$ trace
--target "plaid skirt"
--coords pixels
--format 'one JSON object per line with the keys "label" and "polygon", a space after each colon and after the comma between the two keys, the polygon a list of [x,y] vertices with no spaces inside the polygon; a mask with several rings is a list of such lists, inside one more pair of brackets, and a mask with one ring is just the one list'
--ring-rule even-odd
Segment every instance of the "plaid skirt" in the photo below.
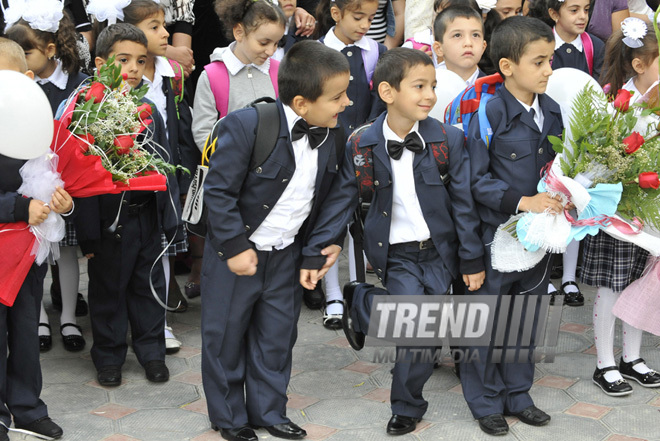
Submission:
{"label": "plaid skirt", "polygon": [[186,231],[184,227],[183,232],[184,239],[182,241],[174,243],[168,246],[168,241],[164,233],[161,233],[161,244],[162,248],[168,248],[164,255],[169,257],[171,256],[175,256],[178,254],[184,253],[188,251],[188,241]]}
{"label": "plaid skirt", "polygon": [[78,246],[77,238],[74,223],[65,219],[65,235],[63,239],[59,242],[59,246]]}
{"label": "plaid skirt", "polygon": [[581,281],[589,285],[598,287],[602,286],[610,288],[615,292],[621,292],[634,281],[640,278],[645,268],[649,253],[641,248],[627,242],[620,241],[601,231],[595,236],[587,236],[584,241],[583,258]]}

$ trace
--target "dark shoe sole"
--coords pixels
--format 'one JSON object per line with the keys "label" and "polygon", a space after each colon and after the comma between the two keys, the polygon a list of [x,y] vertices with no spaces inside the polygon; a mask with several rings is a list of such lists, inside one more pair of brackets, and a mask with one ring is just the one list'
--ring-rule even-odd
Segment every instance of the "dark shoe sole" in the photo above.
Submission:
{"label": "dark shoe sole", "polygon": [[607,395],[616,397],[629,395],[633,393],[633,390],[626,391],[620,392],[612,392],[608,391],[604,388],[602,386],[598,381],[592,378],[593,383],[595,384]]}
{"label": "dark shoe sole", "polygon": [[622,373],[621,374],[624,378],[636,381],[639,384],[643,387],[648,388],[656,388],[660,387],[660,383],[652,384],[646,384],[641,381],[637,378],[631,375],[630,375]]}

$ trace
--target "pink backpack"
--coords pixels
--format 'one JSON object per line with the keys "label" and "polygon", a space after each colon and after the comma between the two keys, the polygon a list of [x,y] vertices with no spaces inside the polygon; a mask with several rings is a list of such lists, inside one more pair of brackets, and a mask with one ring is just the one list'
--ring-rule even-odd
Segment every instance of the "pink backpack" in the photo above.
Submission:
{"label": "pink backpack", "polygon": [[[220,117],[224,117],[228,112],[229,87],[230,85],[229,74],[225,64],[221,61],[214,61],[204,67],[209,79],[210,86],[216,102],[216,109],[218,110]],[[278,74],[279,62],[270,58],[269,75],[275,91],[275,96],[279,95],[278,91],[277,74]]]}

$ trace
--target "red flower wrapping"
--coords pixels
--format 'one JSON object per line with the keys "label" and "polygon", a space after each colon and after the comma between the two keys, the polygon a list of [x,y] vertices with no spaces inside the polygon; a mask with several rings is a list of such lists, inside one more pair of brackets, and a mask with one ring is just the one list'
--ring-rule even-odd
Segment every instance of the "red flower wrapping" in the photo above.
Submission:
{"label": "red flower wrapping", "polygon": [[113,143],[117,148],[117,154],[122,155],[129,153],[130,149],[134,146],[134,141],[132,137],[127,135],[123,135],[114,139]]}
{"label": "red flower wrapping", "polygon": [[627,111],[629,107],[629,103],[632,96],[631,92],[627,90],[623,89],[619,89],[616,96],[613,104],[616,109],[622,112]]}
{"label": "red flower wrapping", "polygon": [[625,152],[628,154],[631,154],[635,152],[643,145],[645,141],[643,137],[637,132],[633,132],[627,137],[623,139],[623,142],[626,146]]}
{"label": "red flower wrapping", "polygon": [[137,113],[141,121],[145,121],[152,113],[152,109],[151,105],[147,103],[144,103],[137,108]]}
{"label": "red flower wrapping", "polygon": [[640,188],[649,188],[656,189],[660,188],[660,180],[658,176],[658,173],[654,172],[644,172],[639,174],[638,180]]}
{"label": "red flower wrapping", "polygon": [[81,150],[85,153],[89,150],[89,146],[94,144],[95,142],[95,138],[90,134],[82,134],[84,135],[79,135],[77,136],[81,139],[80,144]]}
{"label": "red flower wrapping", "polygon": [[96,103],[100,103],[103,99],[105,95],[105,86],[101,83],[96,82],[91,84],[85,95],[85,101],[93,100],[95,104]]}

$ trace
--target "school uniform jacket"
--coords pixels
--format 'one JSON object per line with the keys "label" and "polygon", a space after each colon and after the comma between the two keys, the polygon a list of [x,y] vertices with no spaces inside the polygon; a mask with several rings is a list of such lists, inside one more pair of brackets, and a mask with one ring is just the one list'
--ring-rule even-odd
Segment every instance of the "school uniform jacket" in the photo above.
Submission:
{"label": "school uniform jacket", "polygon": [[472,118],[468,130],[467,143],[471,167],[471,181],[472,193],[482,221],[487,224],[496,228],[517,212],[517,207],[522,196],[534,196],[537,192],[537,185],[540,179],[542,168],[555,158],[555,154],[550,143],[547,139],[548,135],[561,136],[563,128],[560,108],[558,104],[545,94],[539,95],[539,104],[544,116],[543,131],[539,130],[532,116],[505,87],[501,87],[489,101],[486,106],[486,113],[493,132],[489,148],[480,138],[479,118]]}
{"label": "school uniform jacket", "polygon": [[[280,125],[277,143],[266,161],[252,171],[249,166],[256,135],[257,117],[256,109],[252,107],[238,110],[229,114],[222,120],[216,150],[211,159],[209,170],[204,187],[204,199],[208,209],[208,239],[220,259],[225,260],[253,247],[248,237],[258,228],[275,205],[287,186],[296,168],[294,153],[282,104],[278,99],[277,104],[280,117]],[[309,225],[313,225],[318,215],[320,205],[326,197],[340,166],[336,153],[335,131],[331,129],[329,137],[318,149],[318,167],[313,205],[309,217],[297,235],[304,238]]]}
{"label": "school uniform jacket", "polygon": [[[590,74],[586,57],[586,53],[584,49],[581,52],[570,43],[565,43],[555,50],[552,63],[553,71],[563,67],[576,68],[588,74]],[[593,73],[590,75],[598,82],[601,73],[604,59],[605,46],[604,42],[593,34],[588,34],[591,38],[593,46]]]}
{"label": "school uniform jacket", "polygon": [[28,222],[29,218],[29,204],[32,198],[25,198],[16,192],[22,184],[22,179],[20,175],[20,169],[27,161],[11,158],[0,154],[0,223],[9,223],[23,221]]}
{"label": "school uniform jacket", "polygon": [[[414,183],[418,199],[433,242],[446,267],[455,278],[459,274],[474,274],[483,270],[483,247],[478,234],[479,220],[470,192],[469,159],[464,147],[464,134],[459,130],[446,124],[444,133],[439,122],[431,117],[419,122],[419,131],[426,144],[424,151],[415,155],[413,163]],[[365,251],[379,278],[386,281],[387,261],[393,199],[392,169],[383,133],[384,112],[358,139],[358,149],[372,148],[374,193],[371,205],[365,220],[364,237]],[[309,243],[303,250],[303,268],[313,269],[322,248],[336,241],[336,237],[348,223],[357,204],[358,192],[354,162],[365,159],[359,155],[354,156],[349,142],[341,173],[323,207]],[[446,154],[442,161],[448,161],[450,181],[446,186],[442,181],[437,161],[433,156],[431,144],[445,145],[440,149]]]}

